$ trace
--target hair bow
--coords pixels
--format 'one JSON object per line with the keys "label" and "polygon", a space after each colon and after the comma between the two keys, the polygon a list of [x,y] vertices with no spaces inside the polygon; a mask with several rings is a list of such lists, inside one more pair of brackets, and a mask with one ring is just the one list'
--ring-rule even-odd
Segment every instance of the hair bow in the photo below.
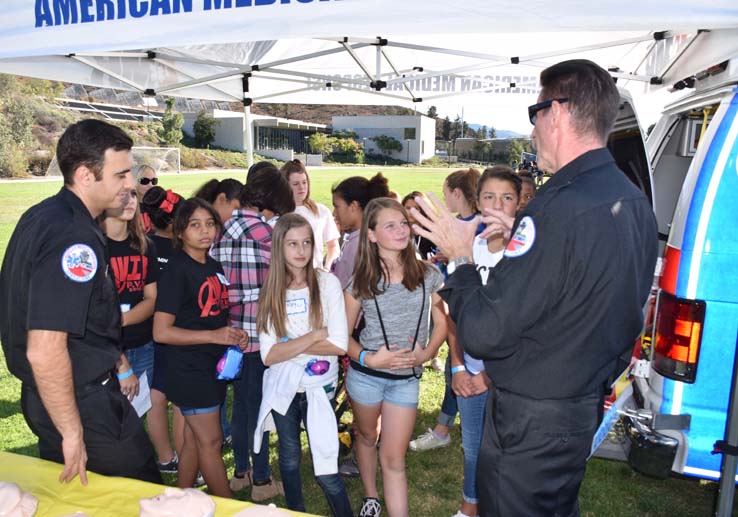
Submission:
{"label": "hair bow", "polygon": [[173,210],[175,205],[181,200],[180,196],[175,193],[171,190],[166,190],[166,197],[161,203],[159,208],[168,214],[171,214]]}

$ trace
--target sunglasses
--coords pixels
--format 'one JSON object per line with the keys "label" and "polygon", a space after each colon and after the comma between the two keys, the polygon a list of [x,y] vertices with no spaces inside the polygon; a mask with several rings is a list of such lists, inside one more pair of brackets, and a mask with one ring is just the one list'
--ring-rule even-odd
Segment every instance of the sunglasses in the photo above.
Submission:
{"label": "sunglasses", "polygon": [[528,107],[528,113],[531,124],[535,126],[537,118],[537,113],[542,110],[551,107],[553,102],[564,103],[568,101],[568,98],[559,98],[543,101]]}
{"label": "sunglasses", "polygon": [[149,184],[150,183],[154,186],[158,185],[158,178],[156,177],[152,178],[142,177],[138,179],[139,184],[144,185],[144,186]]}

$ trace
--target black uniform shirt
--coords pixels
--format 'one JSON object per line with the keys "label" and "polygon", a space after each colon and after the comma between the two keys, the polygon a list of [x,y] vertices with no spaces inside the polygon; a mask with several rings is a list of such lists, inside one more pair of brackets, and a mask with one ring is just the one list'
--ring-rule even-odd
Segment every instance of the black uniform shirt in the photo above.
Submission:
{"label": "black uniform shirt", "polygon": [[448,301],[461,345],[472,355],[485,360],[486,371],[497,387],[537,399],[556,399],[576,397],[596,391],[614,371],[616,357],[633,344],[642,326],[642,310],[652,283],[658,245],[655,218],[646,198],[617,167],[608,149],[597,149],[580,156],[561,169],[546,183],[518,218],[504,258],[489,274],[487,285],[483,286],[474,266],[459,266],[439,294]]}
{"label": "black uniform shirt", "polygon": [[9,370],[24,383],[35,384],[27,357],[27,330],[48,330],[68,333],[68,349],[72,364],[74,385],[86,384],[100,377],[114,366],[120,355],[120,310],[112,276],[108,272],[105,239],[101,231],[80,199],[67,188],[62,188],[58,194],[45,200],[26,211],[18,222],[8,245],[0,274],[0,335]]}

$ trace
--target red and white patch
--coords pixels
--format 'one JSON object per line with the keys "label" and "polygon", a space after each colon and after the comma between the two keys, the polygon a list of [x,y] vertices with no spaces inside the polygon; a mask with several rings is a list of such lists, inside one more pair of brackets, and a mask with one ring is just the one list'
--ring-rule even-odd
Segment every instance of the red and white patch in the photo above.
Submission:
{"label": "red and white patch", "polygon": [[505,257],[515,258],[523,255],[529,251],[533,245],[536,237],[536,229],[533,220],[530,216],[526,216],[521,219],[504,252]]}
{"label": "red and white patch", "polygon": [[96,255],[92,248],[86,244],[78,243],[67,248],[63,254],[61,262],[61,266],[64,273],[68,278],[76,282],[84,283],[92,279],[97,271],[98,264],[98,260]]}

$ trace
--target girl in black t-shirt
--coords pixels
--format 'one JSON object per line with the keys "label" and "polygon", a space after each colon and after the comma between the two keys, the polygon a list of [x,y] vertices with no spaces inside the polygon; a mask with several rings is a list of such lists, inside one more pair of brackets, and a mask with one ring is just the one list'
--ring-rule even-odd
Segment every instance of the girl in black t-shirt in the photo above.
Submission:
{"label": "girl in black t-shirt", "polygon": [[192,487],[199,468],[212,494],[232,498],[221,453],[222,436],[219,417],[219,408],[225,395],[225,382],[217,380],[216,366],[225,349],[222,345],[247,346],[248,336],[244,330],[228,327],[228,284],[220,264],[207,254],[222,226],[217,213],[208,202],[195,198],[183,202],[175,214],[173,225],[174,247],[178,252],[173,256],[160,280],[154,319],[154,336],[156,341],[168,345],[166,352],[165,390],[170,400],[179,407],[185,419],[184,442],[180,453],[178,487]]}
{"label": "girl in black t-shirt", "polygon": [[139,381],[146,372],[146,382],[150,384],[153,374],[154,357],[152,331],[154,306],[156,298],[156,284],[159,275],[155,248],[150,240],[145,236],[139,213],[136,192],[132,190],[125,205],[120,210],[107,210],[102,218],[101,226],[106,234],[109,254],[109,264],[115,283],[120,303],[122,332],[122,346],[133,371],[120,374],[122,392],[130,398],[135,394],[126,384],[128,377],[135,376]]}
{"label": "girl in black t-shirt", "polygon": [[[172,430],[175,448],[170,445],[168,406],[169,402],[164,389],[164,374],[166,367],[165,346],[154,342],[154,361],[153,376],[150,382],[152,407],[148,414],[148,431],[157,453],[159,471],[165,473],[177,473],[178,463],[177,451],[181,451],[183,440],[184,419],[177,406],[172,404]],[[165,269],[168,262],[174,253],[172,246],[172,226],[174,214],[184,199],[173,191],[154,186],[147,190],[141,202],[141,210],[149,216],[154,232],[148,236],[155,243],[160,276]]]}

